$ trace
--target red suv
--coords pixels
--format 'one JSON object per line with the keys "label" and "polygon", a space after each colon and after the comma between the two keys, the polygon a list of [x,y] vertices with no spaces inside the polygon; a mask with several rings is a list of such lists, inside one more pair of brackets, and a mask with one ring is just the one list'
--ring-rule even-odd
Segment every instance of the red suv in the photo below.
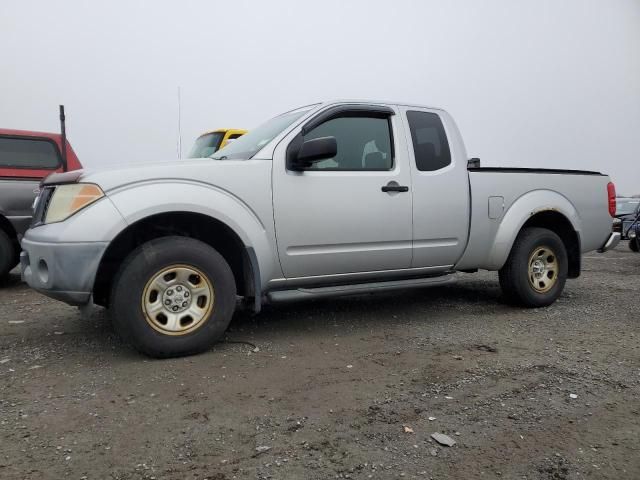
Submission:
{"label": "red suv", "polygon": [[30,225],[32,213],[32,204],[37,194],[40,181],[51,173],[78,169],[82,168],[70,144],[66,142],[66,155],[62,155],[62,134],[15,130],[0,129],[0,281],[19,263],[20,243],[21,237]]}

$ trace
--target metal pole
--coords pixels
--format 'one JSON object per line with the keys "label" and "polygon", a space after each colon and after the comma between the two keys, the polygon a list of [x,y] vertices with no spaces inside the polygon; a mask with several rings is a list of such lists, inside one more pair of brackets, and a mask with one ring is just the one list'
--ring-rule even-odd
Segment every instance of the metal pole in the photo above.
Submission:
{"label": "metal pole", "polygon": [[181,161],[182,156],[181,125],[181,90],[179,85],[178,87],[177,95],[178,105],[178,138],[177,143],[178,157]]}
{"label": "metal pole", "polygon": [[67,171],[67,150],[66,131],[65,120],[66,120],[64,108],[64,104],[59,106],[60,118],[61,135],[62,153],[63,171]]}

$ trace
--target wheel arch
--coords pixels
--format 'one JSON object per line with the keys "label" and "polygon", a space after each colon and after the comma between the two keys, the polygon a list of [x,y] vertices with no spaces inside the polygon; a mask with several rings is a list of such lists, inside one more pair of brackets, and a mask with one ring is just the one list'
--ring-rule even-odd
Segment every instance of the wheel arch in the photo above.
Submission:
{"label": "wheel arch", "polygon": [[0,230],[3,230],[11,239],[15,239],[16,243],[17,241],[17,233],[14,227],[11,223],[6,217],[6,216],[1,213],[0,214]]}
{"label": "wheel arch", "polygon": [[255,299],[254,308],[259,310],[261,301],[259,266],[253,248],[247,245],[236,231],[221,220],[205,214],[191,211],[166,211],[145,216],[130,224],[115,236],[102,256],[96,275],[93,288],[94,303],[105,306],[109,305],[112,282],[123,259],[137,247],[153,239],[165,236],[180,235],[200,240],[216,249],[227,261],[233,273],[239,295]]}
{"label": "wheel arch", "polygon": [[17,232],[11,222],[0,212],[0,229],[8,236],[14,247],[14,257],[11,263],[17,265],[19,262],[19,256],[21,248],[18,238]]}
{"label": "wheel arch", "polygon": [[581,257],[580,218],[576,209],[568,199],[557,192],[546,190],[537,190],[524,195],[514,202],[505,214],[497,231],[491,252],[489,262],[496,269],[500,269],[505,264],[518,235],[526,227],[537,227],[549,229],[560,237],[567,251],[568,259],[568,278],[576,278],[580,275],[581,267]]}

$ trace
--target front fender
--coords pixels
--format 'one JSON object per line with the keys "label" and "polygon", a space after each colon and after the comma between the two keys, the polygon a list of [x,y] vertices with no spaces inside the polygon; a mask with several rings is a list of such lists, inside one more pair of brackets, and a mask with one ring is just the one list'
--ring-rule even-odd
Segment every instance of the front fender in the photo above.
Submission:
{"label": "front fender", "polygon": [[566,217],[580,237],[581,229],[581,220],[575,207],[567,198],[556,192],[549,190],[536,190],[524,194],[513,202],[504,215],[497,230],[488,258],[488,263],[484,268],[495,270],[502,268],[506,261],[516,238],[525,223],[536,214],[547,211],[557,212]]}
{"label": "front fender", "polygon": [[280,277],[273,227],[272,203],[269,197],[250,205],[228,191],[211,185],[187,180],[168,180],[166,181],[153,181],[135,184],[110,191],[108,195],[128,225],[153,215],[170,212],[187,212],[203,214],[224,223],[236,233],[245,245],[254,249],[257,257],[262,278]]}
{"label": "front fender", "polygon": [[108,197],[103,197],[76,213],[64,221],[44,224],[32,228],[28,231],[32,240],[40,242],[59,242],[63,243],[86,242],[109,242],[127,226],[119,211]]}

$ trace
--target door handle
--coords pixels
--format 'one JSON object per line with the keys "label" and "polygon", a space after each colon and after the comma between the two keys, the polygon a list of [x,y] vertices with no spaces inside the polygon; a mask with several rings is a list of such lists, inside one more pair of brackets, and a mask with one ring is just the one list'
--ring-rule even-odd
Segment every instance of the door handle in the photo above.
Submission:
{"label": "door handle", "polygon": [[402,186],[397,183],[398,182],[392,181],[386,185],[381,187],[381,191],[384,192],[408,192],[410,187],[406,186]]}

